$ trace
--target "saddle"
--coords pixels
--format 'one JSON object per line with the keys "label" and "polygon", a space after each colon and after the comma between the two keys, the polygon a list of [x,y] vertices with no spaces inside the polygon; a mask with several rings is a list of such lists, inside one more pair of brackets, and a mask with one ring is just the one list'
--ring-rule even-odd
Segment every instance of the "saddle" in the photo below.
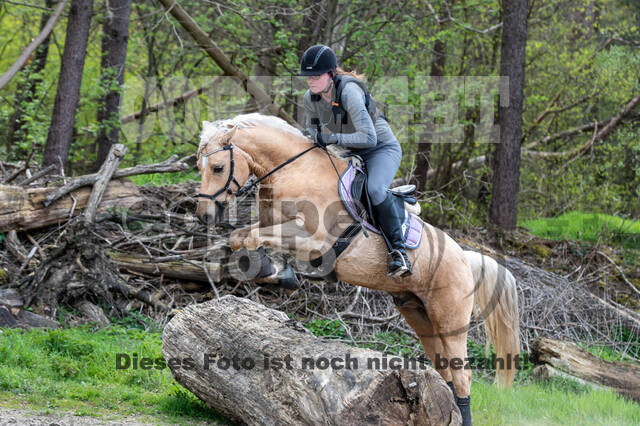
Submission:
{"label": "saddle", "polygon": [[[375,233],[381,234],[373,219],[372,205],[366,187],[367,176],[363,169],[352,162],[341,176],[338,185],[339,194],[344,206],[354,221],[338,238],[329,252],[333,252],[329,258],[336,260],[362,230],[367,238],[368,236],[367,230]],[[415,250],[420,246],[424,222],[414,213],[409,211],[405,208],[405,218],[402,225],[403,240],[407,249]],[[309,265],[316,270],[304,275],[310,279],[321,278],[336,282],[338,282],[332,267],[322,271],[319,267],[328,254],[324,254],[315,259],[310,260]],[[414,195],[415,191],[415,185],[406,185],[388,190],[398,197],[398,202],[402,202],[407,206],[417,205],[417,201]]]}
{"label": "saddle", "polygon": [[[351,163],[342,175],[338,184],[340,197],[345,207],[353,219],[361,225],[361,227],[375,233],[381,233],[374,219],[371,200],[366,189],[367,175],[360,166]],[[415,249],[420,246],[424,222],[413,212],[420,210],[415,197],[415,185],[404,185],[389,189],[394,196],[398,197],[398,202],[402,202],[405,207],[405,217],[402,227],[404,241],[406,249]]]}

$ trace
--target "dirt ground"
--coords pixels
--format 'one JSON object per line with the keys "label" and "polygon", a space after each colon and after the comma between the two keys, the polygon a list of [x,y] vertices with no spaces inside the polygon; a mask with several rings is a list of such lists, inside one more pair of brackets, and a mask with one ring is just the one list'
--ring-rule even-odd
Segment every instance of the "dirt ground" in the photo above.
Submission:
{"label": "dirt ground", "polygon": [[[115,426],[119,425],[124,426],[170,425],[174,423],[156,420],[150,420],[150,422],[142,421],[135,416],[122,417],[117,420],[103,420],[85,416],[78,416],[73,413],[69,413],[47,414],[31,410],[0,408],[0,426],[8,426],[10,425],[25,426]],[[192,423],[203,426],[208,425],[214,425],[215,423],[204,422]]]}

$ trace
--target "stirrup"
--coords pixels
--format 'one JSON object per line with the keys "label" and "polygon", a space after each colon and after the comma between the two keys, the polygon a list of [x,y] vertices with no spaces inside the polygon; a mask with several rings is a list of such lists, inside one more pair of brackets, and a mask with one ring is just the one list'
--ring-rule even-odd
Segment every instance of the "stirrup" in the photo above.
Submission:
{"label": "stirrup", "polygon": [[412,274],[411,268],[407,265],[407,261],[401,251],[397,249],[387,252],[387,270],[389,265],[390,260],[389,259],[391,256],[391,260],[395,260],[392,255],[397,254],[398,259],[401,259],[402,265],[393,271],[388,271],[387,275],[393,278],[400,276],[400,277],[404,277],[408,276]]}

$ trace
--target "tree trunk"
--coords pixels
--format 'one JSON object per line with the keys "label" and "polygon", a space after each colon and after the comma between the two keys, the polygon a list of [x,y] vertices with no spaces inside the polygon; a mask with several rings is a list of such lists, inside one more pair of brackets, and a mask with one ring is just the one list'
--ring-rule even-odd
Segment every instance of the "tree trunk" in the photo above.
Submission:
{"label": "tree trunk", "polygon": [[[226,296],[209,302],[190,306],[178,313],[165,327],[163,335],[163,354],[177,381],[192,391],[210,407],[232,418],[251,425],[273,424],[340,425],[399,424],[427,425],[460,424],[461,418],[448,386],[431,367],[408,369],[379,368],[375,364],[404,362],[403,358],[387,356],[385,361],[382,353],[317,338],[283,312],[270,309],[247,299]],[[193,369],[185,364],[194,360]]]}
{"label": "tree trunk", "polygon": [[[107,14],[103,23],[102,46],[101,77],[102,84],[106,85],[112,89],[108,91],[103,99],[103,103],[98,110],[97,119],[100,124],[100,132],[97,139],[98,152],[95,167],[97,171],[106,159],[112,145],[118,143],[119,127],[115,124],[118,120],[121,97],[120,89],[124,82],[124,75],[129,29],[129,19],[131,7],[131,0],[111,0],[105,3]],[[117,81],[118,88],[113,90]]]}
{"label": "tree trunk", "polygon": [[568,377],[587,384],[594,384],[600,387],[608,387],[625,396],[633,398],[636,402],[640,402],[640,364],[633,362],[612,362],[603,360],[578,347],[573,343],[544,338],[539,338],[532,341],[532,355],[535,362],[540,365],[534,370],[539,377],[548,378],[554,376]]}
{"label": "tree trunk", "polygon": [[[44,207],[43,202],[46,196],[54,192],[57,188],[26,188],[19,186],[12,186],[0,185],[0,231],[33,229],[66,221],[71,217],[82,213],[87,204],[92,188],[82,188],[65,197],[49,207]],[[137,187],[133,182],[125,180],[115,180],[110,182],[97,212],[102,212],[112,207],[119,207],[128,208],[135,211],[142,209],[143,199]]]}
{"label": "tree trunk", "polygon": [[519,187],[520,143],[522,136],[522,115],[525,55],[526,51],[528,0],[503,0],[502,6],[503,25],[501,55],[500,75],[508,78],[508,86],[509,102],[507,106],[500,105],[499,111],[500,141],[496,148],[493,169],[493,180],[492,197],[490,205],[490,223],[504,229],[514,229],[517,221],[517,202]]}
{"label": "tree trunk", "polygon": [[50,127],[43,157],[43,166],[54,164],[61,172],[66,169],[69,151],[72,140],[75,120],[75,114],[78,103],[81,83],[92,14],[93,0],[72,0],[69,12],[64,51],[62,58],[59,80]]}
{"label": "tree trunk", "polygon": [[[10,122],[10,126],[8,138],[9,146],[16,146],[20,141],[25,139],[28,133],[28,129],[23,128],[27,122],[23,116],[23,104],[31,103],[34,99],[38,85],[43,81],[39,74],[45,68],[50,42],[50,34],[36,50],[33,61],[27,68],[26,81],[18,87],[16,97],[16,106]],[[40,27],[40,31],[43,31],[51,15],[51,11],[47,11],[41,16]],[[15,153],[16,157],[25,157],[28,153],[24,150],[18,149]],[[54,0],[46,0],[45,6],[50,9],[54,6]]]}
{"label": "tree trunk", "polygon": [[[121,269],[152,275],[162,275],[187,281],[195,281],[208,283],[210,277],[213,282],[220,282],[225,274],[221,264],[216,262],[188,261],[178,260],[158,262],[156,261],[151,262],[149,258],[134,254],[121,253],[112,251],[106,253],[114,262]],[[208,269],[205,273],[205,267]]]}
{"label": "tree trunk", "polygon": [[[427,174],[429,170],[429,166],[428,157],[431,151],[432,145],[429,141],[423,140],[423,136],[419,135],[417,139],[418,145],[418,149],[416,155],[416,161],[415,178],[418,191],[424,191],[427,181]],[[447,42],[439,38],[435,40],[433,48],[433,58],[431,63],[430,76],[445,76],[446,54]],[[447,24],[448,21],[438,25],[441,31]],[[443,6],[440,11],[441,16],[448,10]],[[453,7],[455,0],[452,0],[448,7]]]}

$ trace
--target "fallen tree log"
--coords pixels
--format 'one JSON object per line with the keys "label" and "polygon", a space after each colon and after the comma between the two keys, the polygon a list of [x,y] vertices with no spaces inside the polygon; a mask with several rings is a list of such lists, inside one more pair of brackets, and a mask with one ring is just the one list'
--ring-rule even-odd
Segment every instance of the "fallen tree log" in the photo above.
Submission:
{"label": "fallen tree log", "polygon": [[210,407],[232,418],[251,425],[296,424],[351,425],[389,424],[438,425],[461,424],[461,417],[448,386],[432,368],[422,362],[417,362],[413,369],[390,369],[393,359],[408,362],[402,358],[393,358],[371,350],[351,347],[340,343],[318,339],[296,321],[289,319],[285,313],[268,308],[253,301],[232,296],[225,296],[212,301],[188,307],[178,313],[165,327],[163,335],[163,355],[177,381],[194,393]]}
{"label": "fallen tree log", "polygon": [[108,250],[107,254],[116,264],[119,268],[151,275],[163,275],[184,280],[191,280],[203,282],[209,282],[204,269],[206,266],[207,270],[214,282],[219,282],[223,277],[223,271],[220,263],[214,262],[202,262],[183,260],[178,260],[166,262],[149,262],[148,257],[134,254],[127,254]]}
{"label": "fallen tree log", "polygon": [[34,327],[55,328],[59,327],[59,323],[51,319],[36,314],[23,309],[24,303],[18,292],[12,288],[0,289],[0,327],[13,327],[30,328]]}
{"label": "fallen tree log", "polygon": [[[191,155],[177,161],[178,156],[174,155],[162,163],[152,164],[145,164],[117,170],[112,175],[113,179],[137,175],[146,174],[185,171],[194,168],[187,163],[196,157]],[[74,179],[70,182],[47,195],[43,201],[44,206],[48,206],[55,201],[74,190],[84,186],[92,185],[98,180],[99,176],[97,173],[88,175],[81,176]]]}
{"label": "fallen tree log", "polygon": [[538,377],[547,378],[555,376],[568,377],[575,379],[579,382],[610,388],[620,394],[640,402],[640,364],[632,362],[616,362],[606,361],[591,354],[573,343],[544,338],[537,338],[531,344],[533,361],[538,365],[535,372]]}
{"label": "fallen tree log", "polygon": [[[183,280],[195,281],[213,284],[231,278],[241,281],[252,279],[256,276],[246,269],[250,269],[247,262],[252,261],[245,257],[246,251],[230,255],[228,246],[223,242],[204,249],[194,250],[193,254],[200,258],[183,259],[182,255],[170,256],[163,258],[155,258],[142,255],[111,251],[105,253],[115,262],[119,269],[156,276],[162,275]],[[270,261],[275,271],[280,271],[287,265],[284,257],[271,252]],[[253,281],[259,285],[277,284],[278,280],[276,274],[267,277],[257,278]]]}
{"label": "fallen tree log", "polygon": [[[57,190],[57,188],[26,188],[18,186],[0,185],[0,231],[19,230],[25,230],[38,228],[66,221],[71,217],[82,213],[87,204],[92,188],[79,189],[50,207],[43,207],[43,201],[47,196]],[[133,182],[125,180],[115,180],[110,182],[98,209],[98,212],[103,212],[112,207],[121,207],[136,211],[141,210],[143,203],[143,199],[137,187]]]}

